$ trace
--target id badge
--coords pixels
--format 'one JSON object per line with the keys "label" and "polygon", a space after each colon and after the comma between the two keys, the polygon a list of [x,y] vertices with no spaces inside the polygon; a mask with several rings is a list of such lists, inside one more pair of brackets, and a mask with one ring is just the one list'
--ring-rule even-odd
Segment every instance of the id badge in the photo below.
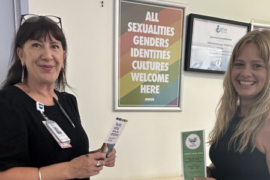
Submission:
{"label": "id badge", "polygon": [[70,143],[70,139],[69,138],[65,133],[58,125],[55,121],[49,120],[47,122],[46,120],[46,125],[53,133],[61,143],[67,142]]}
{"label": "id badge", "polygon": [[61,148],[68,148],[72,147],[70,143],[70,139],[69,138],[60,127],[59,127],[57,123],[51,120],[46,120],[48,121],[42,121],[43,123],[50,133],[54,138],[57,142]]}

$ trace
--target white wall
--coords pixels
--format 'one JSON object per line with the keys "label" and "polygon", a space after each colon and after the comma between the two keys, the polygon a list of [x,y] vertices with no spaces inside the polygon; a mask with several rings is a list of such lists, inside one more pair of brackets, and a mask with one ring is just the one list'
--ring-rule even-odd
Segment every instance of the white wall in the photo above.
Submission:
{"label": "white wall", "polygon": [[[117,158],[116,167],[112,168],[105,168],[100,174],[91,179],[98,180],[103,180],[108,179],[112,180],[151,179],[179,179],[181,175],[180,140],[180,131],[199,129],[205,129],[207,136],[215,123],[215,109],[220,97],[222,93],[222,83],[223,75],[184,72],[183,105],[183,112],[113,112],[113,12],[113,0],[104,0],[104,8],[101,7],[101,0],[30,0],[30,13],[45,15],[51,14],[60,16],[62,18],[64,31],[66,35],[69,47],[68,58],[68,76],[69,82],[76,90],[82,120],[89,137],[92,150],[99,148],[106,136],[116,116],[122,117],[129,120],[128,124],[125,129],[116,146],[117,150]],[[229,19],[238,21],[249,22],[252,18],[260,20],[268,21],[270,17],[269,9],[270,5],[270,1],[262,0],[229,0],[225,1],[217,0],[169,0],[178,3],[188,3],[188,13],[193,13]],[[211,163],[210,162],[207,156],[207,163]]]}

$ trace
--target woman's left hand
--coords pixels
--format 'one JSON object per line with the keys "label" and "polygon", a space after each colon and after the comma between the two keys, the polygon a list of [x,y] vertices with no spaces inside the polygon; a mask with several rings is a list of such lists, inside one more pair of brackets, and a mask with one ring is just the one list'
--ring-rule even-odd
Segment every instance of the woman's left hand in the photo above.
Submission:
{"label": "woman's left hand", "polygon": [[114,167],[115,165],[116,155],[116,151],[114,148],[108,155],[105,160],[105,166],[110,167]]}

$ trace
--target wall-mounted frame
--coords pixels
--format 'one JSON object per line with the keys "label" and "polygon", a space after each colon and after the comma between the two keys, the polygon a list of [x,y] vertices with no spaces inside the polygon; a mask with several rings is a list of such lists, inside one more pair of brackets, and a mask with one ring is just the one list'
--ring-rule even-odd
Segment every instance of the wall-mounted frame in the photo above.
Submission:
{"label": "wall-mounted frame", "polygon": [[221,74],[226,72],[230,57],[234,46],[240,38],[242,38],[246,33],[250,31],[251,27],[251,23],[246,23],[223,19],[195,14],[190,14],[188,18],[188,24],[185,59],[185,70],[188,71],[204,72],[211,73],[217,73]]}
{"label": "wall-mounted frame", "polygon": [[114,110],[119,111],[182,111],[182,81],[184,50],[187,5],[168,2],[142,0],[115,0],[115,42],[114,46],[115,58],[114,76],[115,81],[114,104]]}
{"label": "wall-mounted frame", "polygon": [[256,23],[251,23],[251,30],[260,30],[258,31],[266,30],[270,30],[270,24],[266,24]]}

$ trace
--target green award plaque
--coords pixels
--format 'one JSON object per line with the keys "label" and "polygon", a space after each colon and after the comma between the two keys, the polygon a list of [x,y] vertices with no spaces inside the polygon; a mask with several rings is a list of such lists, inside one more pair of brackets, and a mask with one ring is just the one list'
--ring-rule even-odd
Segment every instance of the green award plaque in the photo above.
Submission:
{"label": "green award plaque", "polygon": [[182,153],[181,151],[182,157],[182,168],[183,180],[191,180],[195,177],[204,178],[206,177],[205,154],[205,147],[204,130],[198,130],[194,131],[189,131],[181,132],[181,145]]}

